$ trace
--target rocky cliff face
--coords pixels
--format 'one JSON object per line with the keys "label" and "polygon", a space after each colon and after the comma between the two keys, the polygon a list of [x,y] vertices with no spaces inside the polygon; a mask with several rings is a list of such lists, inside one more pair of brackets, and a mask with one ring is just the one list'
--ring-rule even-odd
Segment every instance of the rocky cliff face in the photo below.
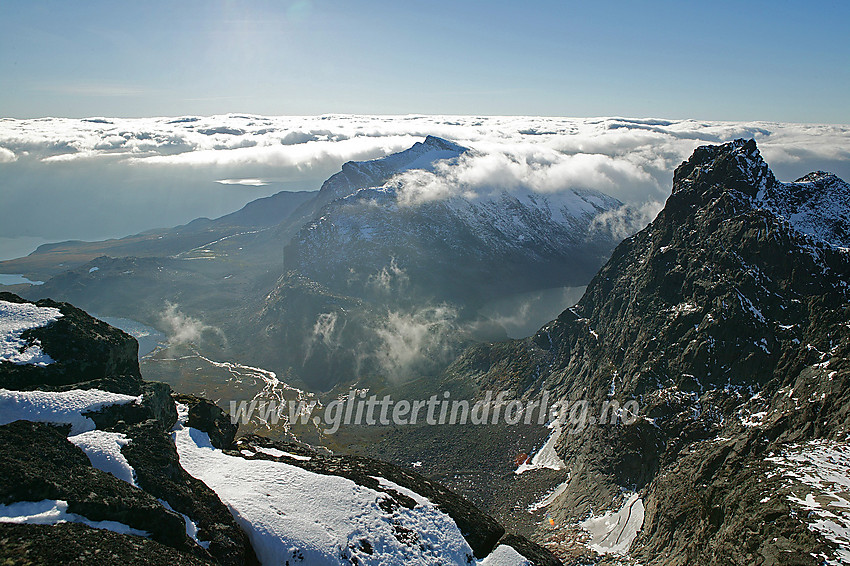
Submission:
{"label": "rocky cliff face", "polygon": [[[622,504],[621,490],[637,492],[646,511],[641,532],[631,545],[631,554],[643,564],[814,564],[843,555],[848,544],[839,531],[813,524],[841,507],[841,498],[805,505],[805,494],[823,498],[828,483],[796,478],[782,462],[815,460],[819,449],[842,454],[847,432],[848,380],[850,255],[839,245],[848,226],[842,219],[848,200],[845,183],[819,172],[790,185],[777,182],[752,141],[739,140],[719,146],[701,147],[675,171],[673,193],[654,223],[621,244],[591,283],[581,301],[529,339],[472,348],[450,368],[449,378],[474,377],[483,389],[510,389],[528,397],[548,388],[573,407],[581,400],[588,402],[587,420],[564,418],[570,431],[559,437],[555,446],[570,475],[549,510],[564,526]],[[637,402],[636,415],[621,411],[613,424],[598,424],[605,402],[622,407],[629,401]],[[541,529],[540,537],[558,538],[551,530]],[[826,202],[832,205],[822,218],[817,212]]]}
{"label": "rocky cliff face", "polygon": [[[216,564],[237,565],[291,563],[330,564],[439,563],[484,563],[491,554],[511,565],[559,563],[550,553],[522,538],[504,534],[506,529],[465,500],[422,476],[371,459],[329,455],[300,444],[281,444],[255,436],[238,438],[228,415],[206,399],[172,394],[167,385],[144,382],[139,375],[135,340],[65,303],[29,303],[14,295],[4,293],[0,327],[0,558],[8,563],[177,564]],[[40,355],[21,362],[23,353],[37,348]]]}

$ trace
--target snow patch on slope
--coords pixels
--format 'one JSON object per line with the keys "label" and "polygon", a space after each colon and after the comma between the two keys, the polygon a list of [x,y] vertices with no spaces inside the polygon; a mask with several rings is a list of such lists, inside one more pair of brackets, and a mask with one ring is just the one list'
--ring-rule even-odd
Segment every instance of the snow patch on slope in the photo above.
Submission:
{"label": "snow patch on slope", "polygon": [[74,390],[62,392],[28,391],[15,391],[0,388],[0,425],[6,424],[19,420],[60,424],[71,424],[71,436],[95,430],[95,423],[89,418],[82,413],[95,412],[106,406],[118,404],[140,403],[142,398],[94,389],[86,390]]}
{"label": "snow patch on slope", "polygon": [[479,566],[532,566],[532,563],[513,548],[506,545],[499,545],[489,555],[479,562]]}
{"label": "snow patch on slope", "polygon": [[55,361],[43,352],[38,340],[28,343],[21,336],[24,331],[45,326],[59,319],[62,315],[58,308],[50,307],[40,307],[30,303],[16,303],[0,300],[0,362],[6,361],[16,364],[31,364],[39,366],[45,366]]}
{"label": "snow patch on slope", "polygon": [[565,492],[569,484],[569,479],[556,486],[544,495],[541,500],[530,505],[527,509],[529,513],[531,513],[545,508],[552,504],[559,496]]}
{"label": "snow patch on slope", "polygon": [[93,430],[68,437],[68,440],[84,451],[95,468],[106,472],[136,487],[135,472],[121,452],[121,448],[129,444],[130,440],[122,433]]}
{"label": "snow patch on slope", "polygon": [[563,470],[566,466],[563,460],[559,457],[555,449],[556,444],[561,436],[562,432],[562,424],[560,419],[555,419],[549,426],[552,431],[542,448],[532,457],[530,462],[522,463],[515,471],[516,474],[521,474],[527,471],[535,469],[546,468],[556,470]]}
{"label": "snow patch on slope", "polygon": [[307,461],[311,460],[311,456],[306,456],[284,451],[271,447],[256,447],[257,452],[263,453],[275,457],[285,457],[297,460]]}
{"label": "snow patch on slope", "polygon": [[600,516],[591,517],[580,523],[581,527],[590,532],[591,538],[587,544],[589,548],[601,554],[627,554],[630,547],[642,527],[644,519],[644,504],[637,494],[633,492],[618,511],[610,511]]}
{"label": "snow patch on slope", "polygon": [[149,537],[151,533],[132,528],[125,524],[114,521],[92,521],[80,515],[67,512],[68,502],[60,500],[43,500],[38,502],[18,502],[7,505],[0,504],[0,523],[36,524],[51,525],[68,522],[81,523],[93,528],[108,530],[121,534]]}
{"label": "snow patch on slope", "polygon": [[825,561],[829,564],[850,564],[850,444],[824,440],[816,440],[800,445],[793,445],[781,454],[766,458],[781,470],[783,475],[791,480],[791,492],[788,499],[794,507],[803,511],[800,515],[812,531],[822,535],[838,547],[833,558]]}
{"label": "snow patch on slope", "polygon": [[203,541],[198,538],[198,528],[196,523],[188,516],[173,509],[171,505],[166,501],[162,499],[157,500],[167,509],[182,516],[184,520],[185,526],[186,534],[203,548],[208,549],[212,541]]}
{"label": "snow patch on slope", "polygon": [[356,556],[359,564],[467,564],[474,554],[452,519],[422,499],[413,509],[400,508],[385,512],[379,505],[385,494],[361,486],[346,478],[317,474],[285,463],[263,460],[249,460],[224,454],[212,446],[206,433],[178,424],[173,433],[181,464],[188,472],[211,487],[228,506],[239,524],[247,532],[262,564],[275,564],[294,559],[313,564],[349,564],[350,558]]}

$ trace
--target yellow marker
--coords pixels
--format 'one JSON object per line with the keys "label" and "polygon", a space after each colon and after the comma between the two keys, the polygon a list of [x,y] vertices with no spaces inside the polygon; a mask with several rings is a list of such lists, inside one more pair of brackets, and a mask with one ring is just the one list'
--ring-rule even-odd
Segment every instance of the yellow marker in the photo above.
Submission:
{"label": "yellow marker", "polygon": [[555,524],[554,520],[551,517],[548,519],[551,526],[554,526]]}

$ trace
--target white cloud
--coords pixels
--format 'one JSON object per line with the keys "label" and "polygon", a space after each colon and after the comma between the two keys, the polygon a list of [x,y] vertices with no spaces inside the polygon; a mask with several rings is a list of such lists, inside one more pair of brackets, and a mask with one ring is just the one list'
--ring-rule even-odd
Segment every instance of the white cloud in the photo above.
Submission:
{"label": "white cloud", "polygon": [[404,202],[413,203],[457,196],[471,196],[506,190],[527,189],[543,193],[555,193],[573,188],[594,189],[611,194],[622,191],[626,186],[631,191],[647,187],[653,190],[661,190],[658,181],[647,171],[627,160],[596,153],[565,154],[549,148],[525,144],[485,153],[476,152],[464,154],[456,163],[440,163],[433,172],[419,170],[406,172],[393,181],[399,185]]}
{"label": "white cloud", "polygon": [[262,179],[222,179],[215,181],[218,183],[224,185],[230,185],[253,186],[265,186],[269,184],[268,182]]}
{"label": "white cloud", "polygon": [[203,340],[212,338],[218,341],[224,341],[224,335],[220,329],[206,324],[199,320],[181,312],[178,305],[167,302],[165,308],[160,317],[166,327],[166,333],[171,344],[192,344],[199,345]]}
{"label": "white cloud", "polygon": [[386,375],[394,379],[411,378],[435,360],[447,361],[453,352],[451,339],[455,330],[455,324],[458,314],[452,307],[440,306],[420,309],[414,312],[390,311],[381,325],[374,330],[381,342],[381,346],[377,353],[378,362]]}
{"label": "white cloud", "polygon": [[591,230],[605,230],[611,233],[615,238],[624,239],[638,232],[652,221],[664,207],[664,203],[660,201],[649,201],[641,205],[633,206],[625,205],[621,207],[603,212],[594,218]]}
{"label": "white cloud", "polygon": [[0,163],[10,163],[18,159],[14,152],[3,147],[0,147]]}
{"label": "white cloud", "polygon": [[[316,189],[347,160],[373,159],[408,147],[430,134],[450,139],[475,150],[453,170],[438,168],[434,173],[410,173],[405,179],[412,201],[505,188],[525,187],[546,193],[574,187],[598,189],[636,207],[664,201],[669,193],[674,168],[699,145],[718,143],[739,137],[755,137],[764,156],[780,179],[794,179],[814,169],[830,170],[847,179],[850,174],[850,126],[748,122],[606,118],[406,116],[346,116],[271,117],[234,115],[128,119],[121,118],[0,120],[0,195],[9,210],[25,207],[33,199],[53,203],[54,219],[46,210],[41,224],[1,218],[0,237],[100,238],[182,223],[199,216],[215,216],[236,210],[249,200],[285,189]],[[247,193],[220,181],[235,180],[244,185],[251,179],[269,183]],[[98,202],[98,208],[80,204]]]}
{"label": "white cloud", "polygon": [[373,275],[370,275],[367,280],[367,286],[379,294],[384,295],[399,294],[405,291],[409,281],[409,277],[406,271],[397,265],[396,258],[392,258],[389,264]]}
{"label": "white cloud", "polygon": [[303,359],[305,364],[313,351],[314,345],[320,343],[324,345],[327,349],[332,351],[340,348],[339,334],[344,328],[346,324],[345,320],[340,318],[338,312],[333,311],[326,313],[320,313],[316,320],[311,334],[305,338],[304,355]]}

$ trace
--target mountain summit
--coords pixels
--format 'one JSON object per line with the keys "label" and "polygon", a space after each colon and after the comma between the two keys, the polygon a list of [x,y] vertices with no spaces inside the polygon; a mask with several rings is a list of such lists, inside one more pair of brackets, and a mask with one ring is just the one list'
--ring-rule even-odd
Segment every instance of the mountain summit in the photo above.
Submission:
{"label": "mountain summit", "polygon": [[785,220],[800,232],[839,247],[850,247],[850,185],[833,174],[822,171],[810,173],[791,183],[782,183],[777,180],[762,158],[753,140],[740,139],[720,146],[705,146],[697,148],[691,158],[677,168],[674,174],[673,194],[685,191],[703,193],[717,186],[735,190],[751,198],[755,206],[762,208]]}
{"label": "mountain summit", "polygon": [[341,171],[328,178],[322,185],[316,199],[295,213],[306,214],[311,218],[330,202],[347,196],[363,188],[381,186],[393,176],[411,169],[431,169],[437,161],[456,158],[469,150],[468,149],[439,137],[428,135],[423,142],[417,142],[406,150],[373,160],[363,161],[348,161],[342,165]]}
{"label": "mountain summit", "polygon": [[405,293],[414,293],[441,300],[479,301],[543,288],[584,285],[603,263],[620,239],[601,220],[614,213],[628,214],[620,201],[597,191],[574,189],[546,195],[529,189],[484,191],[480,194],[448,194],[415,202],[407,197],[406,179],[398,177],[414,169],[433,170],[438,162],[456,159],[469,150],[441,138],[430,136],[407,150],[374,161],[345,163],[340,172],[326,180],[314,205],[317,211],[293,238],[285,253],[285,265],[339,292],[368,297],[388,274],[399,273],[406,284]]}

